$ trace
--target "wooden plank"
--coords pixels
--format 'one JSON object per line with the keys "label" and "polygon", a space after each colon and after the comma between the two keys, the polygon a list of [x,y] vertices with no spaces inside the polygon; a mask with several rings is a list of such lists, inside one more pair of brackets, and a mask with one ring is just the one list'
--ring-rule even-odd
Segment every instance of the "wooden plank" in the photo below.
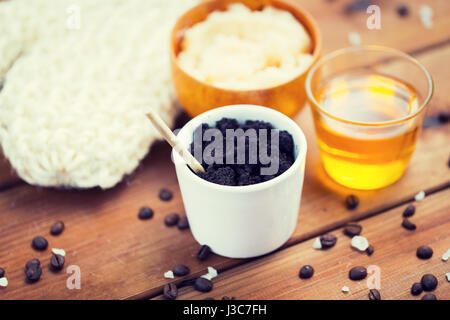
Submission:
{"label": "wooden plank", "polygon": [[[393,1],[370,1],[381,8],[382,30],[369,30],[366,26],[366,21],[369,16],[364,10],[347,14],[345,8],[349,5],[359,0],[333,1],[319,0],[298,0],[304,8],[308,10],[316,19],[322,32],[324,52],[329,52],[336,49],[349,46],[348,33],[357,31],[360,35],[364,44],[376,44],[394,47],[406,51],[417,51],[450,40],[448,32],[450,28],[450,19],[446,18],[450,15],[450,7],[445,0],[438,0],[428,1],[427,4],[434,9],[434,25],[432,29],[426,29],[420,21],[419,14],[420,6],[424,4],[422,0],[409,0],[407,4],[410,9],[410,15],[405,18],[398,17],[396,9],[400,3]],[[9,165],[0,160],[0,188],[18,182],[19,178],[13,174]],[[438,68],[444,67],[448,69],[448,65],[439,63]],[[444,75],[444,72],[439,72]]]}
{"label": "wooden plank", "polygon": [[[200,293],[190,287],[181,289],[179,299],[202,299],[209,296],[218,299],[225,296],[243,299],[368,299],[367,280],[356,282],[349,280],[348,273],[353,266],[377,266],[380,271],[380,292],[383,299],[419,299],[410,295],[410,288],[414,282],[419,282],[423,274],[430,273],[438,277],[438,287],[433,293],[440,299],[450,299],[450,284],[445,277],[445,273],[450,271],[449,263],[441,260],[443,253],[450,249],[450,225],[449,204],[450,188],[431,196],[416,204],[416,215],[410,219],[419,226],[416,231],[407,231],[401,227],[403,206],[360,222],[363,227],[362,235],[366,237],[375,248],[374,254],[370,257],[351,248],[349,238],[343,234],[342,229],[336,230],[331,233],[339,237],[336,246],[328,250],[316,250],[312,248],[313,239],[225,272],[213,280],[214,288],[211,293]],[[421,260],[416,257],[416,249],[423,245],[429,245],[435,252],[430,260]],[[306,281],[298,278],[299,269],[306,264],[312,265],[315,270],[314,276]],[[340,292],[343,285],[351,288],[349,293]]]}
{"label": "wooden plank", "polygon": [[[174,211],[182,213],[183,209],[174,171],[169,158],[169,148],[162,143],[154,147],[151,154],[133,176],[113,190],[67,191],[22,186],[0,193],[0,237],[4,244],[0,250],[0,266],[6,268],[10,284],[8,288],[0,291],[0,299],[33,298],[83,299],[88,298],[137,298],[157,294],[168,281],[161,275],[178,263],[188,264],[195,275],[201,273],[210,264],[221,270],[243,262],[214,256],[205,263],[198,263],[194,257],[198,246],[189,232],[166,228],[163,224],[164,215]],[[293,244],[341,225],[346,221],[364,217],[410,199],[420,190],[432,190],[450,183],[450,173],[447,166],[450,129],[448,125],[424,130],[409,169],[405,177],[391,187],[378,191],[358,193],[362,200],[360,208],[354,212],[348,212],[343,205],[343,198],[352,191],[338,186],[325,175],[319,163],[309,109],[305,109],[297,120],[306,133],[309,145],[307,173],[298,227],[289,243]],[[40,234],[48,236],[51,247],[61,247],[67,250],[67,264],[79,265],[82,272],[82,290],[69,290],[64,286],[67,277],[64,273],[52,274],[45,269],[42,280],[30,286],[24,283],[23,266],[27,260],[38,256],[46,266],[51,252],[37,253],[30,248],[31,238]],[[436,82],[448,84],[442,63],[450,54],[450,50],[439,48],[420,55],[433,70]],[[64,234],[56,238],[47,235],[51,223],[62,219],[68,227]],[[138,209],[144,205],[150,205],[156,212],[153,221],[139,221],[136,217]],[[168,187],[176,193],[173,201],[164,204],[156,198],[160,187]],[[443,102],[448,101],[443,88],[440,94]]]}

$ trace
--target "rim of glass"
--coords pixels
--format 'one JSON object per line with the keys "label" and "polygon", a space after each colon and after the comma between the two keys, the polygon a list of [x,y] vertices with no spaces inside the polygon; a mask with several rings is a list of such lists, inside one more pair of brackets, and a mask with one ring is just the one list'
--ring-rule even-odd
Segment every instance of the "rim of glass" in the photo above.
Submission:
{"label": "rim of glass", "polygon": [[[419,61],[408,54],[396,49],[375,45],[367,45],[363,46],[359,46],[349,47],[337,50],[330,53],[321,58],[310,70],[307,76],[305,83],[306,91],[308,99],[313,106],[329,117],[335,120],[346,123],[363,126],[383,126],[401,123],[417,116],[422,111],[423,111],[431,99],[434,92],[434,84],[431,76],[428,70]],[[403,117],[393,120],[378,122],[367,122],[347,120],[334,115],[323,109],[321,105],[312,93],[311,86],[312,77],[319,68],[338,56],[352,52],[357,52],[360,51],[375,51],[389,53],[408,60],[420,68],[423,72],[427,80],[429,88],[428,89],[428,93],[420,107],[414,112]]]}

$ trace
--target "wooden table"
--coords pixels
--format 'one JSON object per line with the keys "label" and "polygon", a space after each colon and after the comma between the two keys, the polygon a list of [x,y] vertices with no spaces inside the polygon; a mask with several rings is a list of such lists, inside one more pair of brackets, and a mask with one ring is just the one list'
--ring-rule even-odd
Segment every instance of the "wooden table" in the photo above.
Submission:
{"label": "wooden table", "polygon": [[[6,161],[0,161],[0,266],[6,269],[9,286],[0,290],[0,299],[161,299],[162,287],[171,280],[165,279],[162,274],[177,264],[187,264],[191,270],[190,277],[205,274],[207,266],[214,266],[220,273],[214,280],[214,291],[203,295],[189,287],[181,289],[179,299],[202,299],[207,296],[219,299],[223,296],[233,296],[239,299],[367,299],[368,290],[365,281],[351,282],[346,274],[353,265],[378,266],[381,271],[381,294],[383,299],[416,299],[409,292],[412,283],[419,281],[424,273],[433,273],[438,277],[439,285],[435,293],[439,299],[450,299],[450,284],[445,278],[445,273],[450,271],[450,262],[443,262],[440,257],[450,246],[450,169],[448,165],[450,153],[450,126],[445,124],[428,127],[423,130],[415,153],[405,176],[395,184],[382,190],[361,192],[343,188],[329,179],[320,165],[309,108],[305,107],[296,120],[307,135],[309,147],[306,178],[301,208],[295,233],[283,248],[272,254],[253,260],[236,260],[213,256],[201,263],[195,257],[198,246],[190,232],[166,227],[163,222],[165,215],[175,211],[183,215],[183,207],[173,166],[170,160],[170,150],[164,143],[157,143],[134,174],[112,190],[67,191],[41,188],[28,185],[16,177]],[[425,29],[419,18],[418,9],[425,1],[407,1],[410,11],[409,17],[400,18],[395,9],[402,1],[373,1],[381,7],[382,30],[370,30],[366,28],[367,15],[364,11],[349,13],[344,8],[353,1],[301,0],[302,4],[317,18],[323,34],[325,52],[349,45],[348,32],[357,31],[365,44],[381,44],[404,50],[419,59],[434,76],[436,91],[427,116],[432,120],[442,111],[450,109],[450,33],[450,6],[447,0],[426,1],[434,10],[434,25],[432,29]],[[50,272],[47,268],[51,254],[50,248],[66,249],[66,266],[77,265],[81,271],[81,290],[68,290],[65,283],[70,274]],[[342,234],[342,226],[351,221],[358,221],[363,227],[363,234],[376,249],[371,257],[350,249],[350,239]],[[427,193],[427,198],[415,204],[418,210],[412,220],[419,227],[413,232],[401,228],[401,213],[421,189]],[[26,284],[23,270],[25,262],[35,257],[39,258],[44,266],[41,280],[33,284]],[[313,238],[326,233],[337,235],[338,243],[332,250],[320,251],[312,249]],[[49,249],[41,253],[33,250],[30,245],[33,236],[44,235],[49,241]],[[351,193],[357,194],[362,202],[356,211],[348,211],[343,204],[344,198]],[[419,245],[429,245],[435,250],[431,260],[419,260],[414,253]],[[155,218],[145,221],[138,220],[137,211],[146,204],[155,210]],[[315,266],[315,276],[308,280],[300,280],[297,273],[304,264]],[[59,219],[65,222],[66,230],[59,237],[49,236],[49,227]],[[173,201],[161,202],[157,195],[162,187],[171,189],[174,193]],[[340,291],[345,284],[351,291],[345,294]]]}

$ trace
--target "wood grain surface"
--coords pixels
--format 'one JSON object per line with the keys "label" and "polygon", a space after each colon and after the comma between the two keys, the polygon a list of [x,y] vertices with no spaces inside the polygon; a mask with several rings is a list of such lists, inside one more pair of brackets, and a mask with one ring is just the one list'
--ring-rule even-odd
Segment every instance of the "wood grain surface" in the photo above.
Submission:
{"label": "wood grain surface", "polygon": [[[225,291],[242,299],[250,299],[256,296],[256,291],[267,298],[289,298],[282,289],[291,285],[275,278],[278,285],[272,287],[256,282],[249,284],[248,295],[243,292],[233,292],[222,279],[235,277],[233,270],[245,270],[250,265],[243,261],[214,256],[201,264],[194,258],[198,247],[190,232],[166,227],[163,222],[164,216],[173,212],[184,213],[169,147],[163,143],[158,143],[132,176],[128,177],[117,187],[108,191],[96,190],[59,190],[34,187],[19,181],[5,161],[0,161],[0,266],[6,269],[9,286],[0,290],[0,299],[109,299],[150,298],[159,295],[164,284],[171,281],[163,277],[164,272],[181,263],[188,265],[195,276],[203,274],[207,266],[213,266],[220,271],[230,270],[221,275],[214,294],[217,298]],[[450,128],[448,124],[428,128],[423,131],[410,165],[404,177],[392,186],[378,191],[358,192],[339,186],[328,178],[321,167],[315,142],[313,126],[309,109],[305,108],[296,120],[305,132],[308,142],[307,174],[297,228],[286,249],[256,261],[266,265],[268,259],[273,265],[274,271],[282,267],[275,260],[269,260],[285,252],[290,256],[310,247],[310,243],[302,241],[340,227],[348,221],[379,215],[367,220],[364,233],[373,241],[380,236],[402,244],[394,248],[380,240],[375,241],[394,251],[378,252],[372,258],[380,257],[379,264],[383,263],[383,275],[394,269],[393,275],[383,279],[384,296],[391,298],[404,298],[404,282],[387,280],[397,278],[401,268],[381,257],[398,255],[406,258],[409,242],[404,240],[402,230],[391,233],[382,232],[383,219],[397,219],[401,205],[411,200],[419,190],[437,193],[421,203],[419,219],[426,213],[428,218],[420,223],[427,228],[417,230],[418,241],[431,239],[429,244],[440,246],[440,238],[450,242],[445,233],[448,228],[448,191],[441,191],[450,185],[450,171],[447,165],[450,154]],[[429,111],[429,116],[436,116],[440,111],[449,110],[450,103],[448,78],[450,55],[448,14],[450,7],[445,1],[430,1],[429,5],[435,8],[434,26],[432,30],[425,29],[420,22],[417,11],[422,1],[407,1],[411,8],[411,16],[399,19],[395,11],[398,1],[378,1],[382,9],[383,28],[392,29],[378,31],[365,28],[365,13],[343,14],[343,6],[352,1],[336,1],[306,0],[301,3],[317,18],[324,37],[325,51],[348,46],[348,31],[359,31],[364,42],[388,45],[413,53],[431,72],[436,84],[436,93]],[[326,267],[337,261],[342,261],[340,265],[351,262],[372,263],[365,256],[344,250],[345,239],[340,238],[337,247],[321,258],[321,252],[313,252],[312,256],[318,269],[315,278],[324,277],[319,286],[315,285],[303,295],[294,290],[294,298],[341,298],[338,285],[337,293],[331,290],[330,274]],[[81,268],[82,290],[68,290],[66,286],[67,274],[50,272],[47,268],[51,254],[51,248],[63,248],[67,252],[66,265],[77,265]],[[36,256],[44,264],[42,280],[34,284],[26,284],[23,269],[26,262]],[[361,205],[356,211],[348,212],[343,204],[344,197],[355,192],[361,199]],[[35,251],[30,247],[32,238],[43,234],[49,241],[49,249],[41,253]],[[137,220],[138,209],[145,205],[154,209],[156,217],[147,221]],[[55,237],[49,235],[50,225],[59,220],[65,221],[66,229],[62,235]],[[174,199],[168,203],[158,199],[158,191],[164,187],[174,191]],[[351,294],[342,298],[364,298],[363,286],[353,286]],[[438,295],[449,298],[448,286],[437,290]],[[418,276],[422,270],[411,268],[411,279]],[[186,298],[199,298],[194,292],[186,293]],[[291,271],[300,267],[291,263]],[[338,283],[345,283],[340,274]],[[413,241],[412,233],[406,239]],[[430,271],[437,270],[430,264]],[[350,257],[348,262],[342,257]],[[438,254],[436,250],[433,263]]]}
{"label": "wood grain surface", "polygon": [[[450,261],[445,262],[441,260],[442,255],[450,248],[450,201],[450,188],[415,203],[417,213],[410,219],[418,226],[414,232],[401,228],[403,205],[397,208],[360,222],[363,228],[362,234],[376,248],[371,257],[350,247],[350,238],[344,235],[342,229],[333,230],[330,234],[337,236],[338,240],[336,246],[327,250],[316,250],[312,248],[313,239],[304,242],[268,256],[230,270],[223,273],[213,280],[214,288],[211,293],[200,293],[189,287],[180,289],[180,299],[201,299],[208,297],[220,299],[224,296],[248,299],[368,299],[368,279],[370,284],[374,283],[376,267],[379,271],[381,299],[419,299],[422,295],[414,298],[410,293],[412,284],[420,281],[422,275],[429,273],[435,275],[438,280],[438,287],[433,293],[440,299],[450,299],[450,283],[444,275],[450,271]],[[351,281],[348,276],[349,270],[356,266],[372,267],[367,279],[360,281]],[[428,260],[420,260],[416,255],[416,249],[423,245],[429,245],[434,251],[432,258]],[[303,280],[298,277],[298,272],[303,265],[311,265],[315,271],[312,278]],[[341,288],[348,285],[350,293],[342,293]]]}

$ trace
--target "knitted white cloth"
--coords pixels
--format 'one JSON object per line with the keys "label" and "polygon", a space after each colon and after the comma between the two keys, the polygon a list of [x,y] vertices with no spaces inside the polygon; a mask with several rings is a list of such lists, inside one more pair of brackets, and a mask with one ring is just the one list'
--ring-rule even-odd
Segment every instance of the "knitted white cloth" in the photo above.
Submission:
{"label": "knitted white cloth", "polygon": [[0,76],[5,83],[0,95],[0,143],[6,156],[21,178],[29,183],[44,186],[66,186],[82,188],[96,187],[109,188],[120,182],[123,176],[132,172],[147,153],[151,144],[159,136],[145,115],[149,108],[156,109],[167,123],[171,124],[176,111],[173,105],[174,91],[170,80],[169,49],[170,31],[177,17],[198,0],[15,0],[0,3]]}

